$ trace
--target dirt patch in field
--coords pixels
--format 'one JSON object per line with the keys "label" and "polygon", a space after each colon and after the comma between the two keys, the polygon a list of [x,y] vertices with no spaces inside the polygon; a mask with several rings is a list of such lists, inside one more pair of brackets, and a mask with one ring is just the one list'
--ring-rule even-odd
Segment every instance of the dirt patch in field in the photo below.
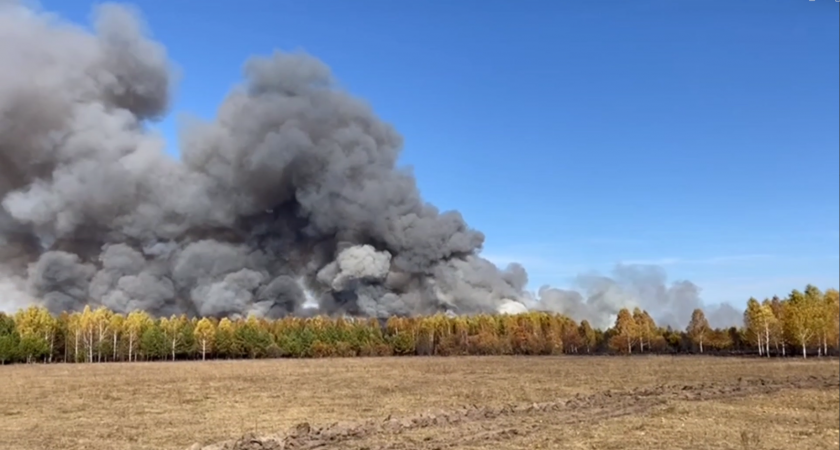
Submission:
{"label": "dirt patch in field", "polygon": [[[310,423],[297,432],[299,442],[323,443],[326,448],[432,448],[435,444],[450,448],[507,450],[560,449],[603,450],[742,449],[740,433],[762,430],[761,445],[747,450],[831,448],[839,422],[840,389],[808,388],[815,380],[840,379],[840,365],[836,359],[716,358],[699,357],[560,357],[369,358],[102,364],[71,364],[0,366],[0,450],[183,450],[195,442],[206,446],[250,433],[263,436]],[[465,444],[457,443],[461,432],[474,437]],[[716,396],[716,390],[740,390],[745,392]],[[338,436],[332,442],[324,437],[331,433]],[[295,433],[282,433],[275,442]]]}
{"label": "dirt patch in field", "polygon": [[[645,415],[670,403],[684,401],[697,402],[773,394],[785,390],[819,390],[840,388],[840,379],[833,376],[810,376],[792,376],[785,380],[757,378],[746,379],[742,377],[730,382],[718,382],[668,385],[624,390],[611,390],[549,402],[525,404],[512,404],[499,407],[467,406],[457,409],[433,412],[401,418],[388,417],[384,419],[345,423],[337,423],[314,427],[307,422],[301,423],[285,433],[272,436],[258,436],[250,434],[229,442],[203,447],[196,445],[191,449],[213,450],[363,449],[374,450],[440,449],[449,448],[479,448],[486,444],[499,445],[502,441],[522,440],[544,428],[542,419],[549,420],[553,426],[587,424],[630,415]],[[745,435],[743,444],[749,446],[750,435]]]}

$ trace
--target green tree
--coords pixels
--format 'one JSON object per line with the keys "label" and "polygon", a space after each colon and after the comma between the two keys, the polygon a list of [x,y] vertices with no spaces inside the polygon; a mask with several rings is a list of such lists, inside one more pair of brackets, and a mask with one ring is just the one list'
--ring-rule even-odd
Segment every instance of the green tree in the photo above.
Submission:
{"label": "green tree", "polygon": [[0,313],[0,365],[4,365],[17,359],[17,357],[19,346],[19,335],[16,328],[13,317]]}
{"label": "green tree", "polygon": [[227,358],[233,358],[238,357],[241,353],[236,341],[235,336],[236,327],[232,321],[227,318],[223,318],[216,328],[216,334],[214,340],[217,355]]}
{"label": "green tree", "polygon": [[250,317],[238,326],[234,333],[234,339],[238,347],[244,351],[248,357],[253,359],[265,357],[269,348],[274,342],[271,334],[255,317]]}
{"label": "green tree", "polygon": [[158,323],[154,322],[145,328],[141,337],[139,347],[145,359],[165,359],[169,347],[167,338],[163,331],[160,327]]}
{"label": "green tree", "polygon": [[48,343],[42,338],[36,335],[27,334],[27,335],[22,336],[19,342],[19,352],[23,355],[27,355],[27,362],[33,362],[47,355],[49,351]]}
{"label": "green tree", "polygon": [[16,332],[13,334],[0,335],[0,365],[4,365],[17,359],[17,357],[19,346],[19,338]]}

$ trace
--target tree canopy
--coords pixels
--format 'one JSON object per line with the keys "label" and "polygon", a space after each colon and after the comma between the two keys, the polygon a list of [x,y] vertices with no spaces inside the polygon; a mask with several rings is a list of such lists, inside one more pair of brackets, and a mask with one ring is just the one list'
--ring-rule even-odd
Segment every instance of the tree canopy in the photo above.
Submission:
{"label": "tree canopy", "polygon": [[785,298],[747,299],[743,326],[724,329],[712,329],[701,308],[694,310],[684,332],[657,325],[648,312],[637,308],[619,310],[613,326],[605,330],[594,329],[586,319],[579,323],[567,316],[542,312],[531,312],[515,315],[392,317],[386,320],[320,316],[311,318],[289,317],[273,320],[254,317],[238,318],[188,317],[184,315],[157,318],[138,310],[124,316],[100,307],[53,316],[43,307],[31,306],[12,315],[0,314],[0,364],[35,362],[106,362],[192,359],[344,357],[358,356],[463,355],[645,354],[652,353],[756,353],[762,356],[817,355],[837,354],[840,347],[840,296],[835,288],[823,292],[809,284],[803,291],[794,290]]}

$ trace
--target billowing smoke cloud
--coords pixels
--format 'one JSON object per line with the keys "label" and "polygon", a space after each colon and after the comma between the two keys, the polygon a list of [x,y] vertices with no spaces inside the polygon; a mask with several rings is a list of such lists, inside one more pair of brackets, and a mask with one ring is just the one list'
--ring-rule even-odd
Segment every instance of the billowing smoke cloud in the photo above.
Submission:
{"label": "billowing smoke cloud", "polygon": [[417,314],[448,310],[494,312],[504,299],[518,298],[523,285],[521,267],[508,274],[477,256],[485,236],[468,227],[458,212],[440,212],[421,199],[411,173],[395,167],[403,141],[393,128],[376,117],[367,104],[335,88],[328,66],[304,54],[279,53],[247,61],[244,81],[223,102],[214,121],[194,123],[182,132],[181,162],[165,156],[160,138],[146,130],[146,122],[166,114],[173,73],[164,48],[146,37],[144,27],[131,10],[111,4],[98,8],[93,34],[9,1],[0,5],[0,64],[16,69],[0,72],[0,223],[4,309],[37,300],[54,312],[81,309],[86,304],[105,305],[121,313],[140,308],[156,314],[242,315],[253,314],[273,316],[303,312],[308,298],[316,299],[321,312],[370,315]]}
{"label": "billowing smoke cloud", "polygon": [[[329,68],[311,56],[278,52],[246,61],[243,81],[220,105],[215,121],[196,121],[181,132],[181,162],[166,156],[161,138],[147,130],[147,122],[166,115],[173,80],[166,49],[146,36],[144,25],[130,9],[110,4],[98,8],[93,33],[9,1],[0,1],[0,66],[0,93],[0,309],[12,309],[38,301],[55,313],[100,304],[122,313],[141,308],[155,314],[280,316],[311,313],[306,306],[314,302],[321,313],[373,316],[426,314],[444,311],[461,314],[521,310],[515,302],[526,301],[527,272],[516,263],[503,271],[479,256],[485,235],[468,227],[458,212],[441,212],[422,200],[411,172],[396,167],[403,139],[364,102],[336,88]],[[688,283],[645,291],[634,279],[651,277],[660,285],[659,275],[626,272],[617,280],[581,276],[581,293],[543,289],[536,307],[563,312],[601,324],[600,319],[639,299],[641,305],[681,322],[698,302],[696,287]]]}
{"label": "billowing smoke cloud", "polygon": [[661,267],[650,265],[621,265],[616,266],[612,277],[597,275],[580,275],[574,281],[575,290],[565,290],[544,286],[538,291],[536,299],[526,302],[533,308],[563,313],[579,320],[588,320],[594,326],[602,329],[613,325],[619,309],[637,307],[648,312],[660,326],[670,326],[680,329],[685,327],[695,309],[703,308],[712,327],[722,327],[740,325],[742,321],[742,312],[727,304],[711,307],[704,304],[700,297],[700,288],[689,281],[677,281],[668,285],[666,273]]}

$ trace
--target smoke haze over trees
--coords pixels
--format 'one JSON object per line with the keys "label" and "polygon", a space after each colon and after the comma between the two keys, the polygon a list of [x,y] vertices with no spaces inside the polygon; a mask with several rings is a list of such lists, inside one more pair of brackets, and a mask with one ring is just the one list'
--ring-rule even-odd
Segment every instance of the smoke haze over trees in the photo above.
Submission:
{"label": "smoke haze over trees", "polygon": [[[365,102],[337,88],[328,66],[307,54],[279,52],[246,60],[243,83],[230,92],[211,122],[196,121],[182,131],[180,162],[164,154],[162,138],[147,130],[148,123],[167,114],[174,77],[165,47],[147,37],[142,21],[129,9],[112,4],[98,8],[93,33],[12,1],[0,2],[0,65],[14,69],[0,72],[0,300],[0,310],[13,311],[31,304],[41,304],[54,314],[100,305],[123,315],[139,309],[157,315],[284,317],[288,315],[343,314],[379,317],[425,315],[448,311],[457,314],[515,312],[524,309],[559,312],[602,328],[613,322],[620,308],[642,307],[661,324],[683,325],[702,304],[699,288],[687,280],[669,284],[661,267],[619,265],[614,276],[580,276],[575,291],[544,287],[535,295],[526,291],[528,274],[518,263],[501,270],[479,255],[485,236],[467,225],[458,211],[441,212],[421,198],[411,172],[397,166],[403,139],[393,127],[379,119]],[[727,326],[741,322],[741,311],[725,305],[706,309],[712,326]]]}
{"label": "smoke haze over trees", "polygon": [[605,329],[594,328],[586,319],[579,322],[561,314],[534,311],[515,315],[507,314],[456,316],[391,317],[386,320],[319,316],[308,318],[289,316],[275,320],[254,317],[230,319],[188,317],[184,314],[155,318],[142,310],[123,315],[101,307],[53,316],[44,307],[33,306],[20,310],[12,316],[0,313],[0,365],[18,362],[114,362],[119,361],[236,358],[392,356],[429,355],[451,356],[466,355],[642,354],[665,353],[757,354],[761,356],[835,356],[840,346],[840,293],[832,288],[824,292],[809,284],[804,291],[794,290],[785,298],[748,299],[741,326],[725,328],[712,328],[702,309],[692,310],[688,323],[678,329],[660,326],[645,310],[621,308],[613,324]]}

